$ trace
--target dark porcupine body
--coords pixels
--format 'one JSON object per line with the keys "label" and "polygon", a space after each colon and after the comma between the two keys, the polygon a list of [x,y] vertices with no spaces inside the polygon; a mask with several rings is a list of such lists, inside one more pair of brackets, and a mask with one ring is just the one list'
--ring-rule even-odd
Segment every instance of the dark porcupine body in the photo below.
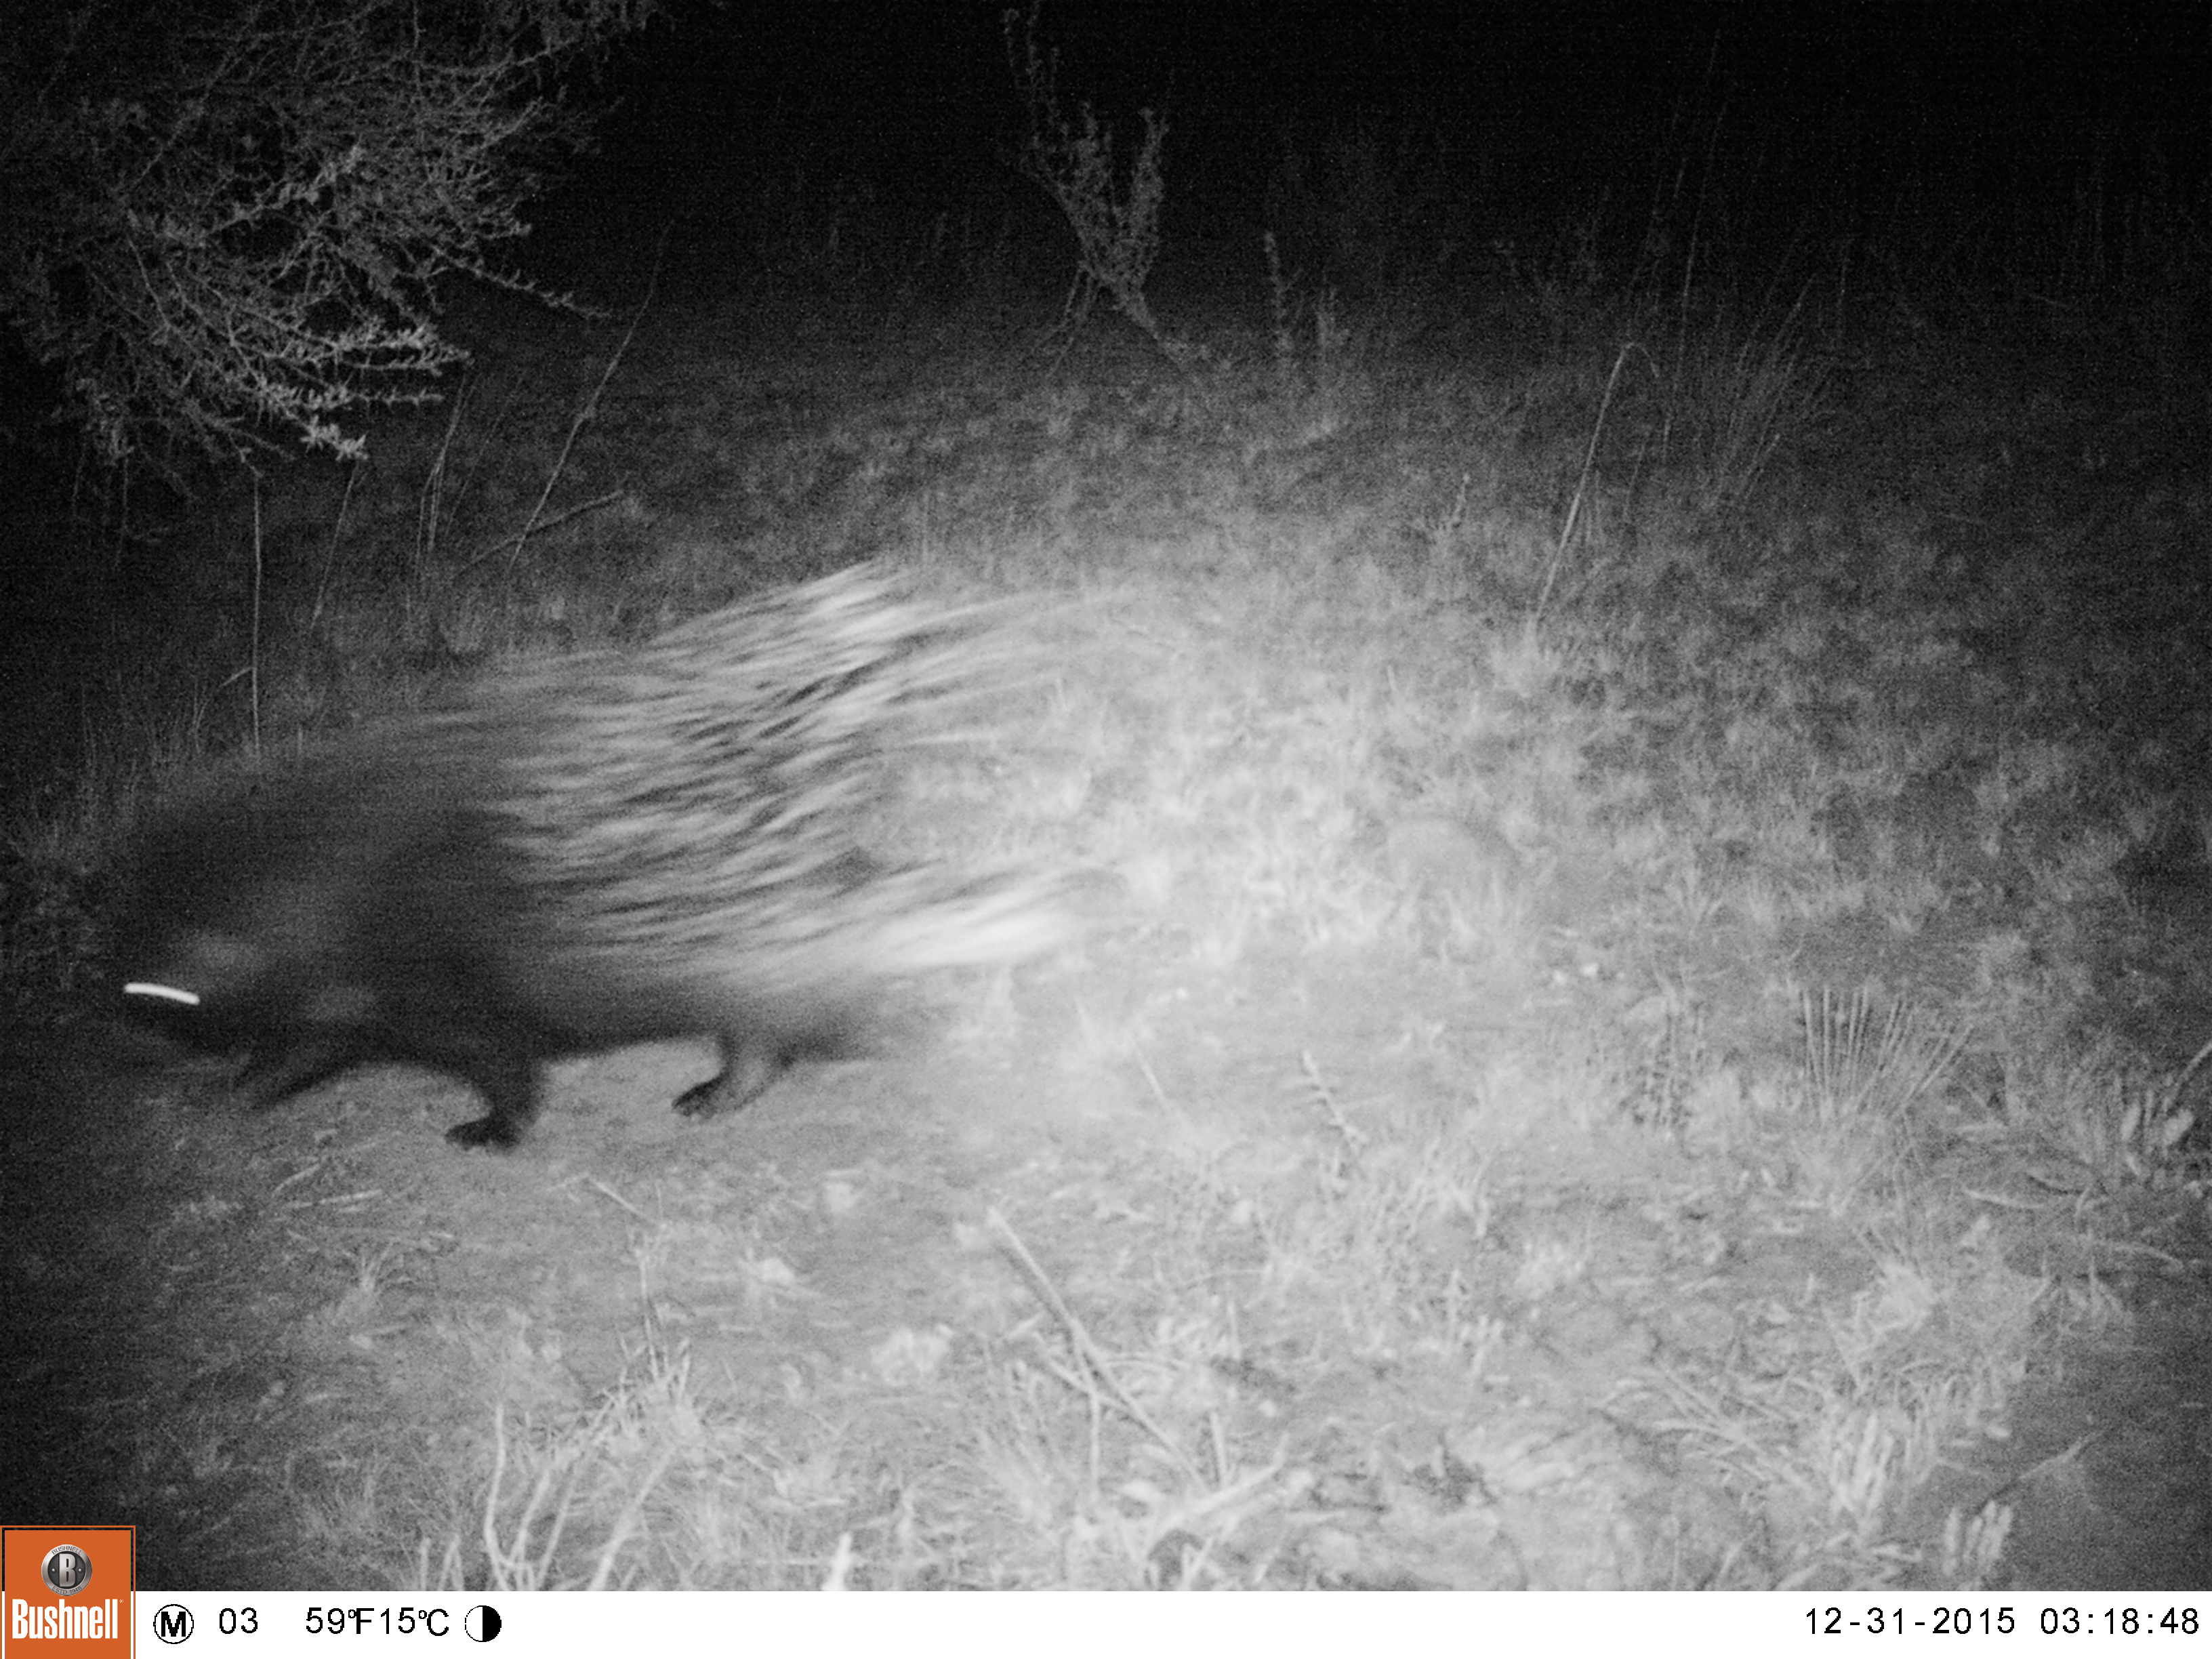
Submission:
{"label": "dark porcupine body", "polygon": [[160,811],[137,842],[119,963],[131,1009],[192,1047],[247,1054],[240,1086],[267,1105],[357,1064],[398,1060],[459,1076],[484,1096],[489,1113],[448,1132],[461,1145],[514,1146],[536,1115],[544,1061],[639,1042],[706,1035],[720,1042],[722,1071],[674,1103],[686,1115],[706,1117],[750,1101],[793,1060],[858,1053],[873,1001],[890,981],[943,967],[1012,963],[1049,947],[1061,930],[1052,884],[1012,873],[975,877],[880,857],[899,766],[939,734],[952,709],[1010,686],[1011,651],[981,614],[922,605],[867,568],[712,613],[629,654],[597,656],[497,678],[451,712],[397,722],[333,744],[272,778],[218,781]]}

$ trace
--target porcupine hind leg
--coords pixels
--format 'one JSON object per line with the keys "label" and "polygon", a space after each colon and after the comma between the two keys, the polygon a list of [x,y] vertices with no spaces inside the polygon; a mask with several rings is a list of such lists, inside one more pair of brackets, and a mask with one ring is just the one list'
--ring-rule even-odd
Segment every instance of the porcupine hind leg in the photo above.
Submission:
{"label": "porcupine hind leg", "polygon": [[678,1113],[701,1120],[739,1109],[769,1090],[793,1064],[801,1060],[834,1060],[862,1058],[876,1048],[864,1020],[849,1003],[835,996],[735,1010],[723,1006],[715,1024],[723,1067],[716,1076],[682,1093],[673,1103]]}
{"label": "porcupine hind leg", "polygon": [[726,1032],[719,1038],[723,1069],[714,1077],[681,1093],[673,1103],[674,1110],[685,1116],[704,1119],[741,1109],[768,1090],[789,1066],[791,1056],[781,1042]]}

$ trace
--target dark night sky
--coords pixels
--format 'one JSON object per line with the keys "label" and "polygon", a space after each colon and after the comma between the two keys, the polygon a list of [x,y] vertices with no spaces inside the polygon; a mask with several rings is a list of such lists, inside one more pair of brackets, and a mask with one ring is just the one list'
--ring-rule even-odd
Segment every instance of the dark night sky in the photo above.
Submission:
{"label": "dark night sky", "polygon": [[[2099,152],[2117,166],[2202,172],[2212,80],[2212,6],[2081,3],[1852,3],[1846,0],[1765,0],[1757,4],[1047,4],[1039,38],[1060,53],[1061,90],[1130,131],[1138,107],[1157,106],[1170,120],[1170,178],[1180,210],[1211,210],[1256,196],[1287,126],[1314,133],[1351,120],[1433,132],[1455,154],[1540,192],[1621,173],[1627,148],[1680,149],[1683,131],[1720,130],[1769,176],[1833,197],[1879,188],[1905,173],[1986,188],[1985,169],[2072,177]],[[605,167],[629,192],[696,198],[744,191],[763,171],[804,167],[813,179],[866,178],[879,193],[944,202],[1017,188],[1001,161],[1019,117],[1003,56],[1000,4],[679,3],[617,74],[627,105],[608,128]]]}
{"label": "dark night sky", "polygon": [[[1896,110],[2041,107],[2060,116],[2104,113],[2203,124],[2212,99],[2212,7],[2045,0],[2040,3],[1850,3],[1846,0],[1771,0],[1753,4],[1403,4],[1197,3],[1047,5],[1039,38],[1060,50],[1066,90],[1114,108],[1154,101],[1173,111],[1407,111],[1595,118],[1634,113],[1717,86],[1744,100]],[[823,110],[873,121],[910,107],[936,106],[949,118],[993,113],[1007,95],[997,4],[685,4],[680,0],[634,69],[633,84],[668,89],[685,82],[735,95],[819,99]]]}

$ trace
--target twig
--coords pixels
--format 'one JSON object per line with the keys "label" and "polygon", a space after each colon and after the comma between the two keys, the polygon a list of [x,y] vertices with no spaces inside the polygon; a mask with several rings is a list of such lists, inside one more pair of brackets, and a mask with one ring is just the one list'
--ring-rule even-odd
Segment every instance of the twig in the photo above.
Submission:
{"label": "twig", "polygon": [[362,470],[357,464],[345,467],[345,484],[329,539],[324,566],[309,617],[308,627],[311,632],[319,624],[333,569],[337,557],[351,497]]}
{"label": "twig", "polygon": [[994,1206],[988,1214],[987,1221],[1043,1303],[1062,1327],[1079,1360],[1105,1389],[1115,1404],[1157,1442],[1198,1486],[1206,1484],[1194,1463],[1115,1379],[1102,1351],[1000,1212]]}
{"label": "twig", "polygon": [[602,395],[635,337],[635,332],[654,296],[672,222],[664,231],[645,292],[615,353],[611,355],[598,382],[572,422],[560,453],[528,520],[515,537],[509,554],[507,568],[510,574],[529,535],[532,533],[582,429],[596,415]]}
{"label": "twig", "polygon": [[1621,347],[1612,368],[1586,451],[1585,459],[1565,524],[1528,622],[1532,629],[1539,622],[1575,529],[1594,465],[1597,448],[1618,380],[1632,352],[1642,352],[1643,349],[1631,341]]}

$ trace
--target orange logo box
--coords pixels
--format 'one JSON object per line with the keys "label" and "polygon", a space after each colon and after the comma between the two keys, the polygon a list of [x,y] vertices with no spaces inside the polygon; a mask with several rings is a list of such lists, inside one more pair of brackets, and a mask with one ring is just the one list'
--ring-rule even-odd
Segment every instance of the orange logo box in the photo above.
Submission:
{"label": "orange logo box", "polygon": [[0,1659],[127,1659],[132,1652],[135,1529],[129,1527],[36,1528],[0,1527]]}

